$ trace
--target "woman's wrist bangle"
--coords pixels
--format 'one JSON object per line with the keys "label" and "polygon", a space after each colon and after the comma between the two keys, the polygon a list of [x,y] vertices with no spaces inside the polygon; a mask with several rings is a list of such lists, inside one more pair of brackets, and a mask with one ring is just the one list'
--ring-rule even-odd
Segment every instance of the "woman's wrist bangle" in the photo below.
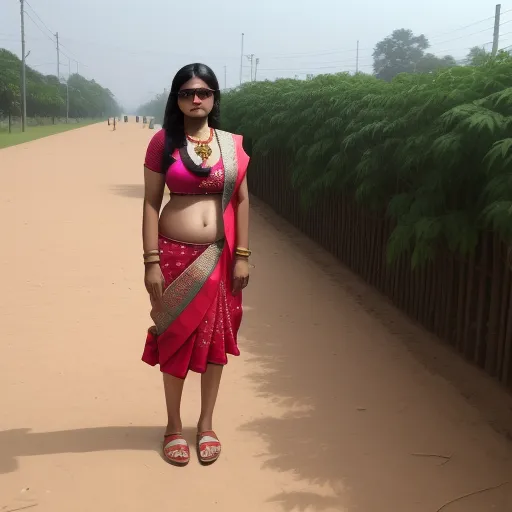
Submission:
{"label": "woman's wrist bangle", "polygon": [[247,258],[249,258],[253,252],[249,250],[249,249],[241,247],[237,247],[235,251],[236,256]]}
{"label": "woman's wrist bangle", "polygon": [[144,258],[144,262],[145,264],[150,263],[159,263],[160,261],[160,256],[158,255],[152,255],[148,256],[145,256]]}

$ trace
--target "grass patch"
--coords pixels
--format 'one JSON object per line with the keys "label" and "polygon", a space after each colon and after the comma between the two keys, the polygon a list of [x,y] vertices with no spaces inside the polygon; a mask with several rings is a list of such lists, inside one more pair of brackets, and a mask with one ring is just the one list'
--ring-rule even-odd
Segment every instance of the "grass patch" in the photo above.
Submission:
{"label": "grass patch", "polygon": [[22,132],[19,125],[14,126],[11,133],[9,134],[7,129],[0,129],[0,149],[20,144],[45,137],[97,123],[99,120],[90,120],[78,123],[61,124],[38,126],[28,126],[25,132]]}

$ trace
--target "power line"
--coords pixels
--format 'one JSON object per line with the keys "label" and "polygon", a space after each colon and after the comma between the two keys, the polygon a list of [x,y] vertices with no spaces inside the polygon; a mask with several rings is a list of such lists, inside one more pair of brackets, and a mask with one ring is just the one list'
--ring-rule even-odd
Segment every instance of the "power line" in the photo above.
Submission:
{"label": "power line", "polygon": [[[444,44],[463,39],[486,32],[492,31],[494,28],[494,26],[469,34],[461,36],[434,44],[431,46],[435,47]],[[512,20],[508,22],[505,23],[508,23],[512,21]]]}
{"label": "power line", "polygon": [[[345,60],[341,61],[337,60],[331,61],[320,61],[313,64],[311,65],[315,66],[322,65],[327,65],[331,64],[336,65],[357,65],[357,59],[352,59],[350,60]],[[294,69],[305,69],[309,67],[308,63],[303,65],[301,65]],[[286,68],[259,68],[260,71],[275,69],[281,70]],[[250,66],[244,66],[245,69],[250,68]]]}
{"label": "power line", "polygon": [[41,33],[44,35],[54,43],[57,42],[57,50],[61,52],[66,58],[73,60],[75,63],[86,66],[75,58],[62,51],[60,48],[64,48],[68,51],[66,47],[60,43],[59,38],[55,39],[55,35],[52,31],[35,10],[29,3],[27,0],[23,1],[31,10],[44,27],[51,35],[46,34],[36,21],[35,21],[26,10],[25,13],[31,20]]}
{"label": "power line", "polygon": [[[487,21],[494,20],[496,16],[493,16],[486,18],[469,24],[459,28],[444,32],[438,34],[428,39],[435,39],[439,37],[461,31],[472,27],[480,24]],[[512,8],[508,10],[503,12],[502,15],[512,12]]]}
{"label": "power line", "polygon": [[[327,66],[315,67],[301,66],[303,67],[295,68],[259,68],[260,71],[292,71],[311,70],[332,69],[339,68],[339,66]],[[368,65],[359,65],[359,67],[371,67],[374,65],[370,64],[366,64]],[[350,66],[355,68],[356,64],[356,63],[355,62]]]}
{"label": "power line", "polygon": [[494,19],[494,15],[493,17],[486,18],[482,20],[475,22],[459,28],[444,32],[438,34],[428,38],[431,39],[435,39],[439,37],[442,37],[449,34],[453,34],[455,32],[459,32],[459,31],[467,29],[480,24],[484,22],[489,21]]}
{"label": "power line", "polygon": [[30,67],[32,68],[46,66],[51,66],[55,65],[55,62],[49,62],[47,63],[35,64],[31,64]]}
{"label": "power line", "polygon": [[39,20],[50,34],[53,36],[54,32],[48,28],[48,27],[38,14],[34,9],[29,3],[27,0],[25,0],[25,2],[24,3],[31,9],[33,13]]}
{"label": "power line", "polygon": [[[343,49],[321,50],[317,52],[290,53],[288,54],[259,54],[267,59],[293,58],[297,58],[309,56],[317,56],[332,55],[340,53],[348,53],[352,52],[357,53],[357,48],[350,49]],[[472,27],[487,21],[494,20],[494,16],[486,18],[455,29],[442,33],[432,37],[428,37],[429,40],[438,38],[448,34],[452,34]],[[439,45],[473,36],[488,31],[493,30],[494,26],[475,32],[441,42],[435,43],[430,46],[439,46]],[[363,48],[358,51],[370,51],[370,48]],[[507,13],[512,12],[512,8],[502,13],[502,15]],[[512,22],[512,20],[501,23],[500,26]]]}
{"label": "power line", "polygon": [[30,19],[40,32],[48,38],[52,43],[56,43],[55,42],[54,38],[50,36],[45,32],[43,30],[37,23],[30,15],[27,11],[24,11],[24,14]]}
{"label": "power line", "polygon": [[488,42],[483,43],[469,47],[459,48],[454,48],[442,50],[436,52],[431,54],[436,56],[443,55],[448,55],[452,52],[458,52],[471,50],[472,48],[476,46],[480,47],[488,45],[492,45],[492,41],[488,41]]}
{"label": "power line", "polygon": [[[293,53],[289,54],[260,54],[264,57],[271,58],[271,59],[286,58],[302,57],[309,56],[313,56],[330,55],[340,53],[351,53],[349,52],[357,53],[358,49],[353,47],[352,49],[330,50],[323,50],[316,52]],[[372,49],[366,48],[360,48],[359,51],[368,51]]]}

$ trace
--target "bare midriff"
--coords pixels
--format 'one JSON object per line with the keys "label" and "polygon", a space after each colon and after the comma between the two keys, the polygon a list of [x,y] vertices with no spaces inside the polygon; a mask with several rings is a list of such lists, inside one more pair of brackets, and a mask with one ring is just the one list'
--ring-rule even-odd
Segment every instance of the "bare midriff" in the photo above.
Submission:
{"label": "bare midriff", "polygon": [[224,230],[222,212],[222,194],[200,195],[175,195],[171,193],[170,199],[161,212],[159,222],[159,231],[161,235],[173,240],[194,244],[208,244],[224,238]]}

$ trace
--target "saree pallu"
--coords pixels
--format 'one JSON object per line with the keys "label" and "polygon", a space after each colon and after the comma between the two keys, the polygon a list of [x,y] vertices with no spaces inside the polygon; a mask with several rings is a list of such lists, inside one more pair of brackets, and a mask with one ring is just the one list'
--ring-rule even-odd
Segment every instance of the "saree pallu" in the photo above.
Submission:
{"label": "saree pallu", "polygon": [[249,160],[242,146],[242,136],[216,130],[225,170],[225,183],[222,201],[225,238],[209,245],[196,245],[172,241],[159,235],[160,265],[165,282],[163,297],[160,305],[152,304],[151,317],[155,324],[148,330],[142,360],[153,367],[159,364],[162,372],[184,380],[189,371],[204,373],[208,364],[226,365],[228,355],[238,356],[237,335],[242,319],[242,293],[232,294],[232,275],[235,243],[236,194],[245,176]]}
{"label": "saree pallu", "polygon": [[[155,326],[148,331],[143,361],[153,366],[159,363],[161,371],[179,378],[185,378],[189,370],[198,373],[205,373],[208,364],[226,365],[228,355],[239,356],[240,352],[237,345],[237,334],[242,318],[242,306],[241,293],[235,296],[230,292],[232,281],[226,267],[225,240],[208,245],[197,245],[178,242],[159,236],[160,266],[165,282],[165,288],[167,292],[161,305],[153,305],[151,315],[155,321]],[[179,334],[165,325],[177,314],[176,307],[198,288],[203,288],[205,280],[214,270],[218,258],[217,276],[210,290],[211,302],[196,301],[181,320],[181,328]]]}

